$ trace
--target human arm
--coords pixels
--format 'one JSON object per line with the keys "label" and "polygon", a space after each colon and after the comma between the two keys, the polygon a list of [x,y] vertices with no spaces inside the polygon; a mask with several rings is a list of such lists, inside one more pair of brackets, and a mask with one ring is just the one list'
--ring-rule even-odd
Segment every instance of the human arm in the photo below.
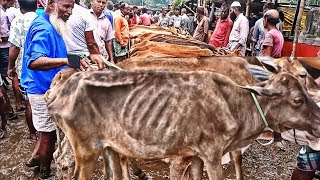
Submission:
{"label": "human arm", "polygon": [[237,45],[236,45],[234,49],[239,49],[241,46],[246,47],[246,43],[249,32],[249,23],[247,19],[243,19],[240,24],[241,28],[240,26],[240,38]]}
{"label": "human arm", "polygon": [[110,39],[109,41],[105,41],[105,46],[109,56],[109,61],[112,63],[114,63],[113,55],[112,48],[112,43]]}
{"label": "human arm", "polygon": [[267,34],[266,32],[265,38],[262,45],[263,46],[263,50],[261,55],[263,56],[267,56],[271,57],[272,55],[273,45],[274,39],[273,41],[273,36],[269,31]]}
{"label": "human arm", "polygon": [[16,59],[17,59],[20,52],[20,48],[14,45],[11,45],[11,46],[9,50],[9,56],[8,69],[7,74],[10,78],[11,77],[15,76],[16,72],[15,69],[15,65]]}
{"label": "human arm", "polygon": [[125,45],[125,44],[122,37],[121,32],[122,19],[120,18],[116,18],[114,24],[115,37],[118,42],[121,44],[119,45]]}
{"label": "human arm", "polygon": [[0,32],[1,42],[8,42],[9,32],[8,24],[7,19],[7,17],[3,11],[1,9],[0,16]]}
{"label": "human arm", "polygon": [[105,68],[105,64],[103,60],[101,59],[100,54],[99,48],[94,38],[93,31],[86,31],[85,34],[85,38],[90,55],[90,59],[97,64],[99,69],[103,69]]}
{"label": "human arm", "polygon": [[204,20],[203,28],[204,26],[204,36],[205,34],[204,42],[208,43],[208,38],[209,24],[209,19],[205,17],[203,17],[207,19]]}
{"label": "human arm", "polygon": [[255,53],[255,47],[257,42],[259,38],[259,32],[258,25],[258,21],[257,21],[254,26],[253,29],[254,27],[251,40],[252,42],[251,53],[252,51],[252,56],[253,56],[257,55]]}
{"label": "human arm", "polygon": [[39,58],[30,63],[29,68],[33,70],[44,70],[42,71],[50,70],[56,68],[62,67],[63,66],[68,65],[68,59],[66,58],[53,58],[43,57],[39,57]]}

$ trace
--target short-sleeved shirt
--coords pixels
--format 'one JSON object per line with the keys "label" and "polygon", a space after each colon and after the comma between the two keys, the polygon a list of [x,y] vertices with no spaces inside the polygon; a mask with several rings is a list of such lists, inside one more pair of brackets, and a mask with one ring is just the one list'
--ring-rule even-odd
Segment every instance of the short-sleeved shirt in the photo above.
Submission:
{"label": "short-sleeved shirt", "polygon": [[219,18],[216,24],[215,30],[214,31],[212,35],[209,43],[210,45],[216,48],[221,47],[226,47],[227,43],[228,45],[229,37],[233,24],[232,20],[228,17],[227,19],[223,19]]}
{"label": "short-sleeved shirt", "polygon": [[158,21],[159,26],[164,27],[168,27],[170,22],[170,18],[169,17],[160,15],[159,18],[159,23]]}
{"label": "short-sleeved shirt", "polygon": [[8,41],[13,45],[20,48],[20,52],[16,60],[15,66],[18,77],[20,80],[21,74],[21,67],[23,51],[25,41],[27,32],[32,22],[37,16],[38,15],[34,12],[28,12],[26,13],[16,17],[12,22],[11,24],[10,35]]}
{"label": "short-sleeved shirt", "polygon": [[90,13],[95,24],[95,29],[94,31],[95,39],[99,47],[100,53],[102,54],[106,54],[105,41],[109,41],[113,39],[114,38],[114,34],[112,26],[109,20],[105,14],[103,12],[98,18],[96,15],[93,10],[94,9],[90,9]]}
{"label": "short-sleeved shirt", "polygon": [[66,43],[69,55],[70,54],[80,54],[89,55],[89,52],[85,38],[85,32],[92,31],[95,29],[95,25],[92,17],[88,9],[86,9],[74,3],[74,7],[72,11],[72,14],[67,22],[69,32],[68,33],[68,38],[66,39]]}
{"label": "short-sleeved shirt", "polygon": [[207,36],[208,32],[209,24],[209,19],[205,16],[203,16],[203,17],[196,28],[194,33],[193,38],[198,40],[200,41],[204,41],[206,36]]}
{"label": "short-sleeved shirt", "polygon": [[62,37],[56,30],[52,25],[49,20],[49,15],[44,12],[33,21],[27,33],[24,48],[22,63],[21,79],[21,83],[22,87],[27,88],[27,94],[44,94],[49,88],[52,80],[56,74],[56,73],[65,68],[68,67],[64,66],[45,71],[37,70],[33,70],[29,68],[31,63],[41,57],[58,58],[67,58],[67,51],[66,46]]}
{"label": "short-sleeved shirt", "polygon": [[150,16],[146,13],[144,13],[144,14],[140,16],[140,20],[139,24],[147,26],[150,26],[151,24],[151,20]]}
{"label": "short-sleeved shirt", "polygon": [[181,27],[188,30],[188,31],[190,35],[192,34],[194,29],[193,28],[193,21],[185,14],[182,15]]}
{"label": "short-sleeved shirt", "polygon": [[[267,31],[266,30],[264,27],[263,22],[263,18],[261,18],[255,23],[254,27],[253,32],[251,39],[254,42],[256,42],[255,46],[255,50],[260,50],[258,51],[262,50],[262,44],[264,40],[264,37]],[[280,21],[277,25],[277,27],[281,32],[282,30],[282,24]]]}
{"label": "short-sleeved shirt", "polygon": [[180,28],[181,26],[182,17],[179,15],[180,16],[173,15],[170,19],[170,25],[175,27],[176,28]]}
{"label": "short-sleeved shirt", "polygon": [[267,46],[271,46],[272,48],[272,57],[278,58],[276,57],[281,57],[281,54],[284,43],[284,39],[282,33],[280,31],[276,29],[273,29],[269,31],[266,33],[262,46],[263,44],[263,47]]}
{"label": "short-sleeved shirt", "polygon": [[[5,12],[5,11],[4,7],[0,4],[0,37],[9,37],[9,29],[8,18]],[[9,48],[10,46],[10,42],[0,42],[0,48]]]}

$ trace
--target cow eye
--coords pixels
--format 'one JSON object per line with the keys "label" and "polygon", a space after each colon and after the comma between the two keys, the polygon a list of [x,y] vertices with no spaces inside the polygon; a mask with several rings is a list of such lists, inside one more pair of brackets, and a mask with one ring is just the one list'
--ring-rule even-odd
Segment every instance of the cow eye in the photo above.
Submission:
{"label": "cow eye", "polygon": [[296,105],[301,105],[303,102],[304,104],[304,100],[301,98],[296,98],[295,97],[294,102]]}
{"label": "cow eye", "polygon": [[307,74],[299,74],[299,77],[305,79],[307,76]]}

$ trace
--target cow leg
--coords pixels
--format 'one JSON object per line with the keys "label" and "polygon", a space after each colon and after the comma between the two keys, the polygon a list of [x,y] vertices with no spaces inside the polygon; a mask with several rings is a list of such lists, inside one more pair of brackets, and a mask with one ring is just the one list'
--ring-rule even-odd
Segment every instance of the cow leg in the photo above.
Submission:
{"label": "cow leg", "polygon": [[202,178],[203,172],[203,168],[204,164],[202,160],[199,157],[195,156],[196,157],[192,157],[191,162],[192,160],[191,171],[191,176],[193,180],[201,180]]}
{"label": "cow leg", "polygon": [[122,172],[123,180],[130,180],[130,177],[128,165],[128,158],[126,157],[121,157],[121,168]]}
{"label": "cow leg", "polygon": [[147,180],[148,178],[146,174],[139,168],[136,160],[129,158],[128,157],[128,162],[133,171],[133,174],[137,176],[138,178],[139,176],[139,180]]}
{"label": "cow leg", "polygon": [[243,180],[243,173],[241,168],[242,164],[242,157],[241,150],[234,150],[236,151],[231,151],[230,154],[231,159],[235,167],[236,179],[237,180]]}
{"label": "cow leg", "polygon": [[219,180],[223,179],[223,173],[221,163],[221,157],[219,161],[218,158],[215,160],[203,159],[205,167],[206,167],[208,176],[209,178],[209,180]]}
{"label": "cow leg", "polygon": [[122,179],[121,170],[120,159],[119,154],[112,149],[113,148],[107,147],[105,147],[103,155],[104,159],[105,171],[104,169],[105,177],[106,179],[115,180],[120,180]]}
{"label": "cow leg", "polygon": [[68,137],[69,140],[73,150],[75,158],[75,164],[74,179],[78,180],[79,179],[83,180],[88,179],[92,179],[90,178],[92,174],[99,156],[102,152],[102,150],[98,149],[92,148],[90,144],[85,144],[84,142],[80,143],[76,142],[74,137]]}

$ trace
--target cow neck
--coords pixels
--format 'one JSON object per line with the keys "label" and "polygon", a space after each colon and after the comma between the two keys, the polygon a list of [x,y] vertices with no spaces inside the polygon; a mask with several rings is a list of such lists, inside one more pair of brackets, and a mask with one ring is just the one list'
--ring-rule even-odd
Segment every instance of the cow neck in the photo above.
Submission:
{"label": "cow neck", "polygon": [[267,128],[268,126],[268,124],[266,116],[265,116],[261,107],[257,98],[255,94],[251,93],[251,95],[254,101],[260,115],[263,121],[266,126]]}

